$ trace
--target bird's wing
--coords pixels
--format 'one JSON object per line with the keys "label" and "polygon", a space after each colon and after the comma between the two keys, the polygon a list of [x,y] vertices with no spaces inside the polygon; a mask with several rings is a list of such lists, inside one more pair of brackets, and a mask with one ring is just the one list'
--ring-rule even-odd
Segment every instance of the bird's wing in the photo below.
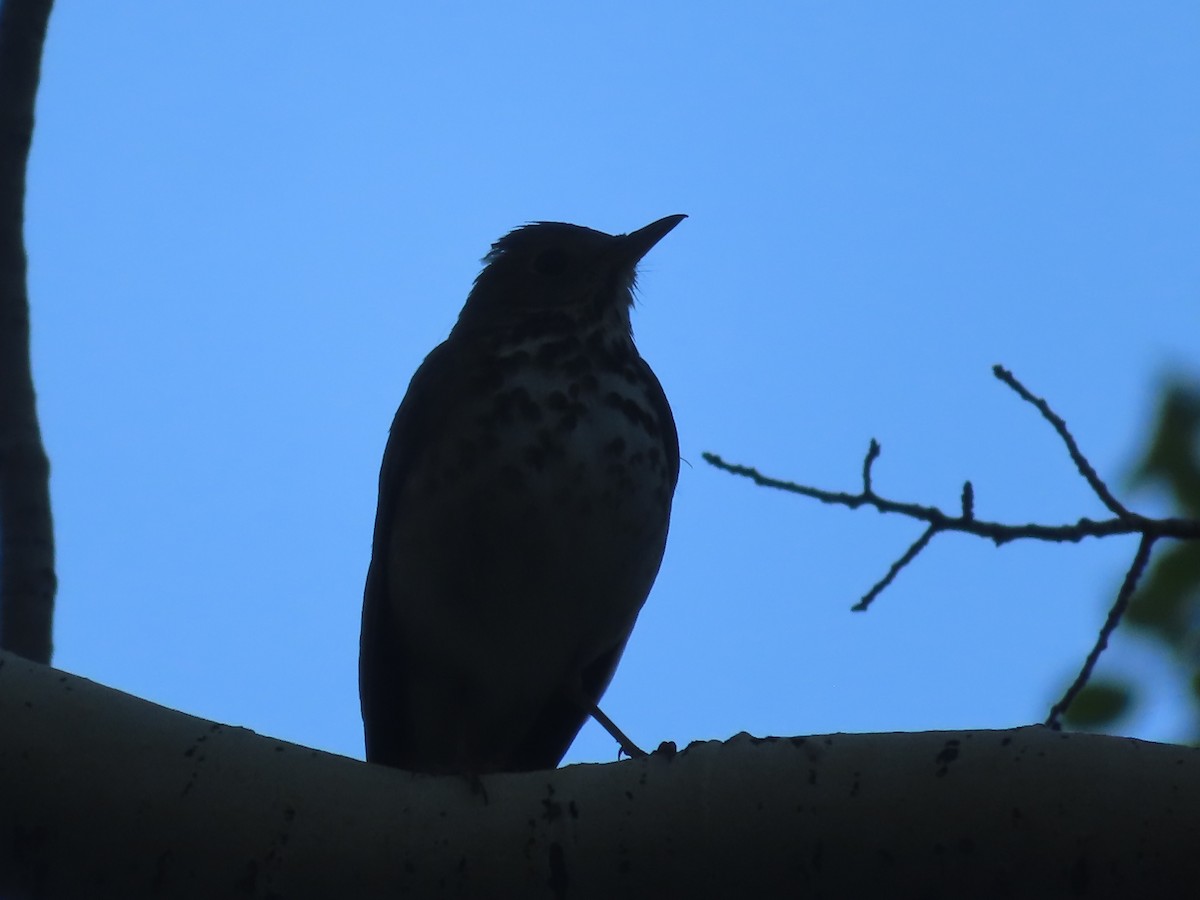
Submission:
{"label": "bird's wing", "polygon": [[445,342],[431,352],[414,375],[391,425],[380,471],[379,494],[371,557],[365,588],[360,639],[359,682],[367,761],[410,769],[406,751],[409,741],[405,732],[410,718],[404,708],[403,671],[397,653],[399,634],[392,610],[388,568],[388,551],[397,502],[414,463],[413,448],[423,445],[419,437],[429,434],[447,391],[454,391],[463,372],[446,357],[450,356]]}
{"label": "bird's wing", "polygon": [[653,412],[664,430],[668,446],[668,457],[666,461],[670,478],[670,487],[672,494],[676,486],[680,469],[680,449],[677,429],[669,403],[660,382],[647,362],[639,357],[636,361],[637,366],[649,385],[655,389],[649,392],[654,405]]}

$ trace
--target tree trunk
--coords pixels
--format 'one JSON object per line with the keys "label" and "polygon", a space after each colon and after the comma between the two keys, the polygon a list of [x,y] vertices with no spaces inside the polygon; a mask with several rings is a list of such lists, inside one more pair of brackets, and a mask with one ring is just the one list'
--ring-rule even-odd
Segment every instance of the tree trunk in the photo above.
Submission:
{"label": "tree trunk", "polygon": [[39,79],[42,47],[52,4],[47,0],[4,0],[0,5],[0,647],[47,664],[52,654],[51,624],[57,583],[54,566],[54,547],[49,490],[49,462],[43,446],[37,415],[30,356],[30,317],[26,283],[27,263],[23,232],[26,168],[33,132],[35,98]]}

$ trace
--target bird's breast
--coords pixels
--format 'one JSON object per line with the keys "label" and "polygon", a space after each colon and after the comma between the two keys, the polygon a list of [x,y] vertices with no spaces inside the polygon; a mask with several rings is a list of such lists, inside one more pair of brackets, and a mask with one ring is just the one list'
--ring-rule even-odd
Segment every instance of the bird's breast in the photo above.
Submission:
{"label": "bird's breast", "polygon": [[583,339],[551,336],[510,347],[479,365],[470,383],[469,397],[456,409],[446,409],[439,436],[421,470],[429,486],[482,502],[493,499],[504,511],[524,507],[520,515],[537,515],[556,527],[598,519],[635,529],[644,518],[656,521],[668,513],[673,485],[669,414],[659,386],[627,337],[606,339],[602,331]]}
{"label": "bird's breast", "polygon": [[436,438],[409,474],[401,507],[434,510],[420,522],[397,521],[394,539],[403,543],[410,558],[434,556],[447,544],[466,551],[454,558],[470,560],[469,570],[443,571],[426,563],[421,569],[447,586],[429,585],[465,607],[513,611],[514,605],[535,616],[567,616],[596,621],[596,634],[618,634],[630,627],[656,575],[665,543],[674,478],[674,427],[658,384],[627,339],[547,337],[506,348],[475,367],[465,401],[440,411]]}

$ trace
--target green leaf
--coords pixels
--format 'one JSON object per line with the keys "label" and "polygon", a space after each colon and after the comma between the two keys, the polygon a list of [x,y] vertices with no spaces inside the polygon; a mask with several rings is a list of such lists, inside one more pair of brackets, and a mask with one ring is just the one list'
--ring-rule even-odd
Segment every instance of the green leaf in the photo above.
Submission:
{"label": "green leaf", "polygon": [[1131,686],[1125,683],[1112,680],[1093,680],[1082,689],[1063,716],[1065,724],[1074,729],[1093,730],[1111,724],[1127,711],[1133,700],[1133,691]]}
{"label": "green leaf", "polygon": [[1188,640],[1189,623],[1195,620],[1194,610],[1200,591],[1200,542],[1185,542],[1170,546],[1160,554],[1144,578],[1131,601],[1126,614],[1126,621],[1134,627],[1150,631],[1175,649]]}
{"label": "green leaf", "polygon": [[1189,516],[1200,515],[1200,384],[1184,382],[1180,377],[1167,385],[1159,409],[1157,426],[1145,455],[1132,476],[1133,484],[1160,483],[1172,492],[1182,511]]}

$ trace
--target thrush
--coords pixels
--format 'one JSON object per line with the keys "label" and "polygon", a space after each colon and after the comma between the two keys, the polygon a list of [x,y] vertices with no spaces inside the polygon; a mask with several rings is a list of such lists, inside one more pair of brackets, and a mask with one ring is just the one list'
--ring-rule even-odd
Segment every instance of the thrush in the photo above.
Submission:
{"label": "thrush", "polygon": [[414,771],[473,774],[555,768],[606,690],[662,561],[679,467],[678,437],[670,408],[657,378],[634,346],[630,318],[637,264],[684,216],[675,214],[622,236],[564,223],[540,222],[518,228],[494,243],[450,335],[419,366],[394,417],[382,462],[372,553],[365,591],[360,646],[360,690],[367,760]]}

